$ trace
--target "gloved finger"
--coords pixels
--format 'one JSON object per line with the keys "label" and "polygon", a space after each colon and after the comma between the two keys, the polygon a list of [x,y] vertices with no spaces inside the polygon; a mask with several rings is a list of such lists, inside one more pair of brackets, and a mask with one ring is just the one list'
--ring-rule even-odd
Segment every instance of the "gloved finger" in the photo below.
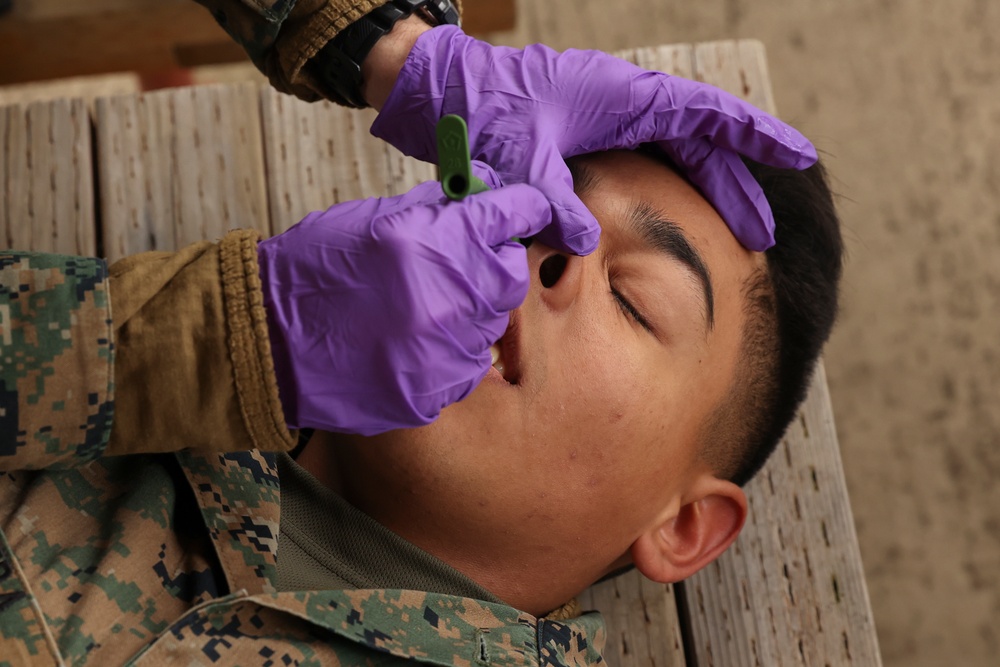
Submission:
{"label": "gloved finger", "polygon": [[404,194],[393,197],[382,198],[378,200],[378,213],[383,215],[414,206],[440,203],[446,199],[441,184],[437,181],[425,181],[415,186]]}
{"label": "gloved finger", "polygon": [[[535,142],[536,148],[526,166],[521,167],[525,174],[512,174],[508,182],[524,180],[539,189],[549,201],[552,211],[552,223],[539,232],[538,237],[540,241],[560,251],[578,255],[588,255],[596,249],[600,235],[600,225],[575,193],[572,176],[563,158],[551,144],[547,146]],[[501,177],[505,179],[505,174],[501,171]]]}
{"label": "gloved finger", "polygon": [[490,292],[490,305],[498,311],[506,313],[519,307],[524,301],[527,295],[530,284],[530,278],[527,259],[527,249],[518,242],[509,241],[495,248],[495,266],[492,274],[503,278],[493,280],[493,288]]}
{"label": "gloved finger", "polygon": [[479,160],[472,160],[471,163],[473,175],[481,180],[492,190],[504,187],[500,177],[494,169],[486,163]]}
{"label": "gloved finger", "polygon": [[[644,143],[683,139],[704,138],[716,145],[745,155],[759,162],[782,168],[804,169],[817,161],[816,149],[801,133],[766,112],[735,96],[714,86],[659,72],[649,71],[594,51],[589,56],[589,80],[605,82],[600,88],[584,85],[573,104],[575,122],[557,134],[560,153],[567,157],[595,151],[618,149],[633,149]],[[569,59],[573,67],[581,66]]]}
{"label": "gloved finger", "polygon": [[762,190],[736,152],[717,147],[703,139],[677,142],[663,142],[657,145],[669,156],[715,208],[734,235],[746,249],[762,252],[774,245],[774,231],[775,225],[771,208]]}
{"label": "gloved finger", "polygon": [[551,196],[559,198],[552,201],[553,223],[541,231],[536,237],[538,241],[559,251],[581,256],[585,256],[595,251],[599,243],[601,228],[596,219],[574,192],[570,190],[562,193],[555,193]]}
{"label": "gloved finger", "polygon": [[465,198],[460,204],[466,208],[465,219],[471,221],[481,237],[489,246],[495,247],[507,242],[510,238],[535,235],[552,221],[552,212],[550,204],[541,191],[527,184],[515,184]]}
{"label": "gloved finger", "polygon": [[[485,351],[488,355],[488,347],[499,340],[507,330],[510,319],[508,310],[496,310],[489,314],[483,313],[479,318],[471,318],[463,322],[461,326],[451,330],[454,340],[453,349],[462,351],[463,356],[474,360],[477,368],[483,359],[481,356]],[[483,368],[489,365],[488,361]]]}
{"label": "gloved finger", "polygon": [[700,85],[686,106],[681,125],[681,137],[704,136],[717,146],[746,156],[758,162],[781,168],[805,169],[817,161],[818,156],[815,148],[809,140],[796,129],[764,111],[729,93],[711,86]]}

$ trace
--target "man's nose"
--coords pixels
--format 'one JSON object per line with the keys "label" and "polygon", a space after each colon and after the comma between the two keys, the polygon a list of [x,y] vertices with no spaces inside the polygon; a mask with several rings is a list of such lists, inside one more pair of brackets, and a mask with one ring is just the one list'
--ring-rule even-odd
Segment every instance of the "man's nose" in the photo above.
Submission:
{"label": "man's nose", "polygon": [[530,265],[531,270],[537,273],[537,280],[541,286],[540,297],[549,307],[555,310],[563,310],[569,307],[577,297],[581,279],[582,258],[561,253],[553,249],[537,244],[532,250],[532,254],[538,253]]}

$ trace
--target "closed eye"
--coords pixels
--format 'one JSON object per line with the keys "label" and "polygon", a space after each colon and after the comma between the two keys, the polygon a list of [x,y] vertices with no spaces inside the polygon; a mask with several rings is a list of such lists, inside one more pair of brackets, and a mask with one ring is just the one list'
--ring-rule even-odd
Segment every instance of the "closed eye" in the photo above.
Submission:
{"label": "closed eye", "polygon": [[629,301],[612,285],[610,290],[613,297],[616,301],[620,309],[626,316],[631,318],[646,330],[652,334],[652,329],[649,323]]}

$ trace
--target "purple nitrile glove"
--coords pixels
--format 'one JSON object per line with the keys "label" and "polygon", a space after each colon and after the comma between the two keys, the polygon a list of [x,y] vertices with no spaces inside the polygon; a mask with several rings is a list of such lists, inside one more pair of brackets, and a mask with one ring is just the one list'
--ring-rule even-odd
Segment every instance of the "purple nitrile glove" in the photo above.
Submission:
{"label": "purple nitrile glove", "polygon": [[[525,248],[510,238],[535,234],[551,222],[551,205],[537,189],[521,184],[484,192],[456,202],[445,199],[439,182],[427,182],[398,197],[345,202],[311,214],[284,233],[259,243],[258,252],[270,337],[284,414],[290,428],[312,428],[369,435],[397,428],[421,426],[434,420],[444,407],[465,397],[485,376],[491,365],[489,347],[505,333],[511,312],[527,295],[529,276]],[[500,186],[495,174],[477,164],[476,175],[493,187]]]}
{"label": "purple nitrile glove", "polygon": [[420,35],[371,131],[402,151],[425,161],[436,161],[435,124],[442,115],[454,113],[468,122],[472,157],[492,165],[505,184],[526,182],[540,189],[553,204],[554,224],[539,236],[548,245],[581,255],[596,249],[600,226],[575,195],[564,158],[603,150],[636,148],[643,143],[657,142],[718,210],[741,244],[759,252],[773,245],[773,216],[762,191],[736,153],[775,167],[803,169],[816,162],[816,150],[802,134],[761,110],[713,86],[646,70],[601,52],[571,50],[561,53],[539,44],[522,50],[493,46],[469,37],[454,26],[439,26]]}

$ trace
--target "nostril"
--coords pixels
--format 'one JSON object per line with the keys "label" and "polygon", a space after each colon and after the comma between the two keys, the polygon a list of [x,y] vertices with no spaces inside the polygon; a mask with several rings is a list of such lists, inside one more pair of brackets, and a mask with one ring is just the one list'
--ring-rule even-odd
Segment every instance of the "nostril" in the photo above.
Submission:
{"label": "nostril", "polygon": [[567,266],[568,260],[566,256],[559,254],[554,254],[543,261],[539,268],[539,277],[544,288],[552,288],[559,280]]}

